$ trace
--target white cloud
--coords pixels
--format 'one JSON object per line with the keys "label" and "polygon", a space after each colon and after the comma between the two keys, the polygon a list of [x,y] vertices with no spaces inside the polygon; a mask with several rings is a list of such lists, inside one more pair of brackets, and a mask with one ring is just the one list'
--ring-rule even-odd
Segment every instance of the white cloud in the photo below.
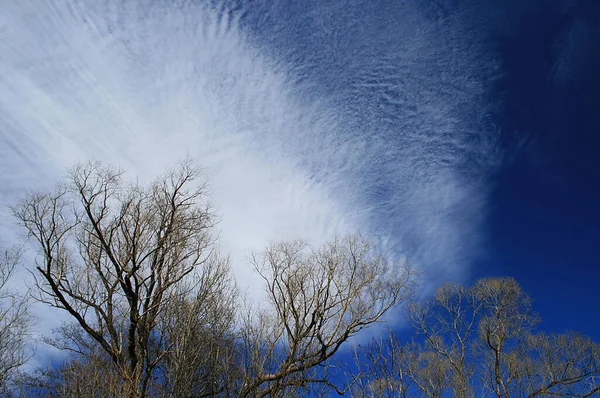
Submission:
{"label": "white cloud", "polygon": [[[0,119],[3,125],[2,184],[5,188],[2,205],[10,204],[27,189],[45,186],[59,178],[72,163],[92,157],[122,166],[132,175],[151,178],[184,157],[189,156],[207,169],[213,199],[222,220],[220,227],[223,247],[230,254],[243,285],[254,280],[245,258],[250,250],[262,248],[267,241],[285,238],[303,238],[318,242],[350,227],[352,218],[342,213],[339,202],[282,154],[278,144],[262,138],[273,130],[303,121],[294,120],[302,110],[294,108],[292,94],[286,91],[283,72],[271,67],[267,60],[243,42],[235,22],[215,16],[213,11],[197,7],[186,11],[173,6],[154,10],[144,17],[110,4],[103,9],[89,10],[87,4],[52,2],[45,4],[18,1],[8,5],[7,17],[2,23],[0,95]],[[2,221],[3,230],[12,230],[12,221],[6,215]]]}
{"label": "white cloud", "polygon": [[[245,259],[250,249],[259,249],[270,239],[304,238],[317,244],[333,234],[361,229],[379,236],[387,249],[398,257],[404,254],[425,270],[455,277],[464,275],[466,262],[475,251],[485,208],[485,184],[481,180],[493,159],[493,137],[487,129],[486,83],[494,61],[484,58],[475,33],[461,25],[458,11],[455,19],[429,20],[412,1],[403,2],[406,17],[384,38],[368,39],[375,21],[357,21],[355,25],[338,27],[333,34],[327,20],[316,18],[310,32],[328,49],[324,58],[306,53],[293,54],[294,32],[306,20],[281,19],[279,40],[265,41],[236,16],[266,11],[257,7],[229,13],[226,7],[205,7],[186,1],[124,2],[5,0],[0,18],[0,162],[0,206],[10,204],[27,189],[47,186],[58,179],[71,164],[92,157],[123,166],[129,174],[150,178],[186,155],[206,167],[214,202],[222,220],[220,225],[223,248],[232,254],[234,267],[243,284],[255,280]],[[11,219],[4,213],[0,226],[6,236],[15,232]],[[314,15],[341,20],[339,9]],[[317,81],[329,68],[332,84]],[[347,33],[344,43],[331,39]]]}

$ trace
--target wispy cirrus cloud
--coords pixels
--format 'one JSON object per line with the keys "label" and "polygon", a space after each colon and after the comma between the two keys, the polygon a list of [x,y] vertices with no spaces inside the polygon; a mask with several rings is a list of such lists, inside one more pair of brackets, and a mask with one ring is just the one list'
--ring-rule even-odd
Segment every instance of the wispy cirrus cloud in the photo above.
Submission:
{"label": "wispy cirrus cloud", "polygon": [[[0,23],[0,162],[3,206],[14,202],[26,189],[47,186],[61,176],[69,165],[92,157],[122,166],[130,174],[150,178],[187,155],[206,167],[214,202],[222,220],[220,226],[223,248],[232,254],[233,265],[242,285],[255,279],[245,260],[248,250],[261,248],[267,240],[301,238],[317,243],[335,234],[361,229],[377,238],[394,257],[406,256],[432,279],[464,277],[469,260],[477,252],[486,208],[487,176],[497,163],[496,134],[490,120],[494,105],[487,92],[498,68],[492,55],[487,52],[480,26],[471,22],[476,11],[443,3],[425,9],[415,1],[396,2],[385,7],[374,2],[308,2],[301,7],[270,2],[201,4],[187,1],[18,1],[5,1]],[[5,234],[15,231],[7,214],[0,222]]]}

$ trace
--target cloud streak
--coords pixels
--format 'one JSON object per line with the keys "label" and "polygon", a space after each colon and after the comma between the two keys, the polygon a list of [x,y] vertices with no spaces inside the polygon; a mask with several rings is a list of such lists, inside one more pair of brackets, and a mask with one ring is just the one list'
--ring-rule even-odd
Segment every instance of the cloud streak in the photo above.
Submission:
{"label": "cloud streak", "polygon": [[[450,1],[425,9],[415,1],[386,2],[307,2],[301,9],[290,2],[237,2],[202,5],[187,1],[8,1],[0,18],[0,158],[2,192],[0,205],[10,204],[27,189],[47,186],[61,176],[69,165],[92,157],[123,166],[129,174],[150,178],[187,155],[206,167],[214,202],[222,220],[220,225],[223,247],[232,254],[235,271],[243,283],[254,280],[245,260],[249,249],[259,249],[270,239],[304,238],[318,244],[332,235],[360,229],[376,237],[394,257],[406,256],[432,279],[463,278],[470,259],[477,253],[486,208],[487,176],[497,164],[496,137],[490,117],[494,109],[488,90],[498,68],[474,19],[475,7],[458,8]],[[12,220],[4,213],[0,223],[4,235],[13,233]]]}

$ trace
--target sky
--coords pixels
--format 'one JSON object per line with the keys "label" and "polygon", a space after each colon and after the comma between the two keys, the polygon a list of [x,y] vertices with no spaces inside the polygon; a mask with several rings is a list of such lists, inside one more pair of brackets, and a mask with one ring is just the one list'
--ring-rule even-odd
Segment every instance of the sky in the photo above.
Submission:
{"label": "sky", "polygon": [[552,7],[542,6],[522,16],[509,33],[498,35],[496,45],[503,59],[504,75],[498,87],[504,102],[500,125],[511,145],[504,147],[510,160],[505,161],[494,181],[489,203],[490,213],[487,226],[487,260],[480,263],[487,273],[513,275],[534,299],[534,306],[541,315],[544,329],[558,333],[571,328],[600,340],[600,295],[597,283],[600,278],[600,208],[600,158],[596,155],[600,142],[600,4],[596,1],[555,2]]}
{"label": "sky", "polygon": [[[28,190],[53,186],[74,163],[94,159],[121,166],[129,175],[148,180],[187,156],[204,168],[220,223],[221,246],[230,255],[237,280],[255,298],[262,294],[247,260],[249,252],[263,248],[269,240],[302,238],[316,245],[335,235],[362,231],[396,261],[408,260],[421,271],[425,292],[448,279],[467,283],[482,276],[513,275],[531,295],[548,331],[575,329],[600,341],[599,259],[596,248],[600,247],[600,159],[595,155],[600,142],[600,7],[597,1],[499,0],[262,1],[108,0],[2,0],[0,19],[0,235],[6,243],[20,236],[8,209]],[[40,333],[60,317],[41,311]]]}

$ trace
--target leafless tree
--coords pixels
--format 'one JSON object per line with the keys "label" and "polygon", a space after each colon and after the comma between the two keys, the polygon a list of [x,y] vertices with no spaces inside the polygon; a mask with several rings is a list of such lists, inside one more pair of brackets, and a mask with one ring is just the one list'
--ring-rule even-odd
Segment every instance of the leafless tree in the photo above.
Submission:
{"label": "leafless tree", "polygon": [[[124,182],[122,173],[95,162],[73,169],[66,183],[58,186],[53,192],[31,193],[13,211],[20,223],[37,242],[40,253],[35,266],[37,300],[67,312],[75,322],[61,327],[51,344],[72,353],[72,357],[59,372],[51,375],[62,396],[93,393],[108,397],[120,389],[119,395],[128,397],[161,396],[288,396],[317,391],[320,385],[343,392],[334,381],[334,372],[327,362],[350,337],[379,320],[387,310],[410,294],[412,279],[409,267],[403,264],[393,267],[360,236],[332,241],[317,251],[300,242],[274,244],[253,259],[254,266],[265,282],[269,307],[240,315],[236,291],[227,262],[217,254],[213,236],[214,217],[207,205],[204,184],[193,185],[199,173],[188,162],[148,186]],[[70,371],[76,366],[86,371],[79,374]],[[101,379],[113,381],[102,386]]]}
{"label": "leafless tree", "polygon": [[20,293],[11,287],[9,283],[21,256],[20,250],[16,248],[3,249],[0,245],[0,392],[4,392],[17,369],[27,361],[31,353],[27,346],[31,318],[29,314],[29,303],[26,295]]}
{"label": "leafless tree", "polygon": [[238,342],[235,323],[238,312],[238,296],[226,260],[214,261],[211,269],[193,279],[188,279],[182,288],[195,294],[178,295],[177,300],[171,300],[161,315],[157,332],[167,337],[170,344],[164,359],[161,363],[161,372],[164,376],[164,381],[157,390],[157,395],[177,397],[228,396],[239,386],[240,374],[237,353]]}
{"label": "leafless tree", "polygon": [[430,350],[415,342],[403,345],[394,334],[390,333],[386,337],[375,340],[370,344],[357,350],[354,357],[359,371],[359,380],[352,390],[352,396],[364,398],[386,397],[390,398],[403,397],[417,397],[440,398],[452,387],[452,378],[453,370],[448,361],[434,351]]}
{"label": "leafless tree", "polygon": [[121,396],[124,389],[123,380],[111,359],[103,351],[92,354],[90,353],[84,357],[77,355],[69,355],[61,366],[51,366],[45,369],[39,368],[31,373],[21,374],[18,383],[18,388],[12,394],[16,397],[41,398],[50,398],[61,397],[65,398],[96,397],[110,398]]}
{"label": "leafless tree", "polygon": [[349,378],[355,379],[351,390],[351,396],[358,398],[369,398],[382,397],[393,398],[398,397],[407,398],[413,381],[410,365],[411,361],[414,357],[411,353],[412,347],[408,345],[402,345],[394,335],[392,331],[388,329],[387,334],[374,338],[368,345],[359,345],[353,349],[353,359],[355,363],[357,374],[353,376],[351,371]]}
{"label": "leafless tree", "polygon": [[548,396],[589,397],[600,394],[600,345],[590,339],[575,332],[569,332],[562,334],[551,334],[541,333],[527,336],[525,343],[527,355],[521,355],[515,360],[516,366],[514,366],[518,384],[518,390],[522,396],[528,398]]}
{"label": "leafless tree", "polygon": [[341,394],[346,389],[334,382],[335,371],[327,362],[350,337],[381,319],[384,313],[395,304],[407,298],[412,289],[412,273],[407,264],[391,265],[363,237],[355,235],[333,240],[317,251],[300,242],[274,243],[262,254],[253,256],[253,264],[265,283],[269,306],[258,313],[258,318],[250,315],[245,330],[245,379],[239,395],[243,397],[287,396],[310,385],[319,384],[325,385]]}
{"label": "leafless tree", "polygon": [[484,384],[492,393],[499,397],[512,397],[517,374],[513,369],[520,358],[519,347],[524,338],[528,336],[533,326],[539,322],[539,318],[533,311],[531,305],[531,299],[522,289],[514,278],[486,278],[477,281],[474,286],[470,289],[477,302],[481,304],[479,315],[479,350],[481,354],[479,362],[487,371],[487,377],[483,378]]}
{"label": "leafless tree", "polygon": [[433,300],[413,303],[409,309],[410,318],[417,331],[425,337],[425,348],[432,351],[446,362],[452,376],[452,389],[455,396],[463,398],[473,396],[469,383],[473,370],[473,364],[468,362],[468,352],[473,334],[477,332],[476,327],[476,321],[481,309],[481,304],[470,291],[455,283],[445,283],[437,289]]}
{"label": "leafless tree", "polygon": [[[389,396],[413,396],[440,397],[445,390],[457,397],[488,396],[505,397],[532,397],[541,396],[588,397],[600,392],[600,346],[589,339],[574,332],[552,335],[533,332],[540,319],[532,310],[531,300],[513,278],[486,278],[477,281],[470,289],[449,282],[438,289],[433,299],[412,304],[409,308],[409,316],[418,334],[403,345],[393,333],[388,335],[389,342],[369,346],[356,358],[364,378],[387,383]],[[391,389],[389,381],[402,379],[402,388]]]}
{"label": "leafless tree", "polygon": [[[167,354],[171,345],[166,336],[157,332],[157,326],[166,308],[186,297],[189,291],[181,288],[183,282],[193,274],[204,275],[213,272],[215,260],[212,230],[215,220],[207,204],[204,183],[197,184],[198,170],[185,161],[179,169],[168,173],[148,186],[123,182],[122,173],[98,163],[75,167],[66,182],[53,191],[31,194],[13,211],[17,218],[37,243],[41,253],[35,267],[37,293],[36,298],[40,301],[67,312],[85,334],[112,362],[123,382],[120,396],[141,397],[147,395],[159,364]],[[74,348],[81,341],[74,340]]]}
{"label": "leafless tree", "polygon": [[[47,342],[69,353],[63,366],[20,378],[22,396],[65,397],[91,396],[110,397],[181,396],[264,397],[326,396],[332,392],[360,397],[457,396],[535,397],[540,396],[592,396],[600,392],[600,349],[597,343],[575,333],[551,335],[533,332],[539,320],[531,305],[531,300],[513,278],[486,278],[467,288],[450,282],[441,286],[432,299],[409,305],[409,317],[418,334],[405,345],[394,334],[355,351],[357,374],[350,376],[332,358],[350,338],[380,320],[391,307],[407,299],[413,291],[413,273],[407,264],[392,264],[359,234],[333,240],[315,250],[302,241],[274,243],[252,258],[253,266],[262,279],[268,301],[243,312],[227,259],[219,255],[213,231],[215,219],[207,204],[205,183],[197,183],[198,170],[188,162],[149,185],[124,182],[122,173],[96,163],[74,168],[67,181],[51,192],[30,193],[13,212],[37,245],[40,253],[32,270],[35,277],[34,298],[69,314],[73,322],[63,325]],[[27,301],[8,288],[7,282],[18,264],[19,252],[11,248],[0,259],[0,382],[4,386],[27,357],[26,340],[29,322]]]}

